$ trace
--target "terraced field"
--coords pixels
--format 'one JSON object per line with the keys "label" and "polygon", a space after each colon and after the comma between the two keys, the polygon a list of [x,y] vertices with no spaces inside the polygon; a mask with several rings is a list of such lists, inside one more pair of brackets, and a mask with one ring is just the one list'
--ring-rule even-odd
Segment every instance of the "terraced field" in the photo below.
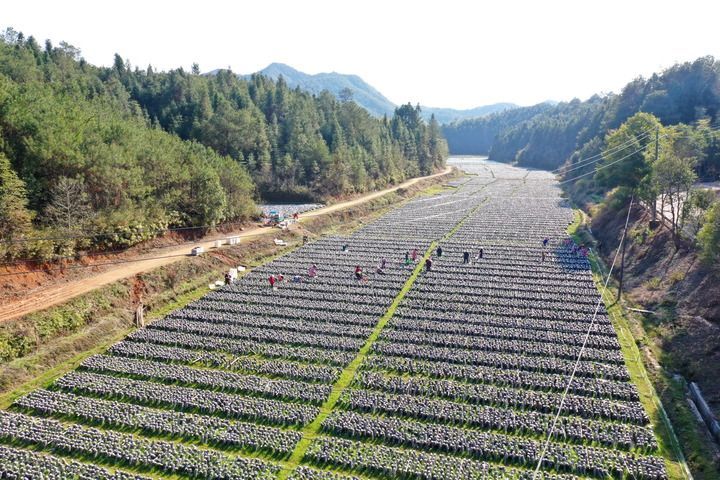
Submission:
{"label": "terraced field", "polygon": [[[667,478],[654,433],[624,363],[618,340],[594,285],[587,259],[569,243],[565,231],[573,216],[549,174],[508,167],[467,164],[470,176],[446,193],[409,202],[346,238],[332,237],[311,243],[133,334],[54,383],[20,398],[9,411],[0,412],[0,478],[59,478],[108,479],[171,478],[338,480],[353,478],[452,479],[521,479],[630,478],[656,480]],[[271,290],[267,277],[281,273],[286,279]],[[359,281],[353,272],[359,264],[366,277]],[[308,277],[308,268],[317,264],[318,276]]]}

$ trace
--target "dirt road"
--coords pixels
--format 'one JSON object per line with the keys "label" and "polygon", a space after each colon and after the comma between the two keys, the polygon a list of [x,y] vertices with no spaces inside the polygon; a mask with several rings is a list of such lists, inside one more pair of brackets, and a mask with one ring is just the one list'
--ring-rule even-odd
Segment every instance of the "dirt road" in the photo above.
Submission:
{"label": "dirt road", "polygon": [[[155,249],[150,253],[131,258],[114,261],[98,262],[98,265],[107,264],[104,271],[60,285],[50,285],[40,291],[34,291],[25,298],[0,305],[0,321],[9,320],[62,303],[100,287],[141,273],[176,262],[183,258],[187,258],[191,247],[196,245],[203,246],[206,251],[214,247],[215,240],[235,235],[244,238],[249,238],[264,235],[270,236],[278,231],[272,229],[256,227],[240,232],[214,235],[192,244]],[[393,187],[365,195],[349,201],[339,203],[304,214],[300,219],[319,216],[352,207],[369,201],[402,188],[407,188],[422,180],[433,178],[447,174],[452,168],[448,166],[444,171],[430,176],[415,178]]]}

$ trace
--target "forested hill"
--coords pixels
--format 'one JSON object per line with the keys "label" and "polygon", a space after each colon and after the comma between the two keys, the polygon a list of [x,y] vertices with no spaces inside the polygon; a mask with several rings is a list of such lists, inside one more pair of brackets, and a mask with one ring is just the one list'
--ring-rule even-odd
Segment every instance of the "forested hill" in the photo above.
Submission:
{"label": "forested hill", "polygon": [[516,161],[521,165],[553,169],[566,162],[575,151],[581,156],[597,154],[601,149],[604,137],[610,130],[618,128],[627,118],[640,111],[655,114],[664,125],[689,124],[705,119],[715,124],[720,108],[720,63],[711,57],[703,57],[691,62],[679,64],[649,78],[638,78],[627,84],[620,93],[593,97],[585,101],[575,100],[554,105],[544,104],[510,110],[485,117],[444,126],[443,131],[453,154],[487,154],[494,160],[507,162]]}
{"label": "forested hill", "polygon": [[[201,76],[196,64],[191,71],[156,72],[150,67],[139,69],[116,55],[113,67],[96,67],[83,60],[78,49],[65,43],[55,47],[48,41],[41,47],[35,39],[8,29],[0,40],[0,257],[54,258],[82,250],[123,247],[151,237],[163,228],[205,225],[244,220],[254,214],[257,195],[312,198],[372,190],[438,169],[444,164],[448,151],[437,121],[423,122],[419,108],[406,105],[397,108],[392,117],[376,118],[353,102],[342,102],[326,91],[316,96],[257,74],[247,81],[228,71],[212,76]],[[27,237],[48,239],[26,243]]]}
{"label": "forested hill", "polygon": [[[397,106],[388,99],[377,90],[357,75],[350,75],[333,72],[329,73],[308,74],[281,63],[273,63],[256,73],[275,80],[282,76],[290,88],[298,87],[303,90],[318,94],[326,90],[341,98],[346,95],[368,111],[373,115],[379,117],[386,115],[391,116]],[[247,75],[246,79],[250,79],[253,75]],[[217,74],[217,70],[211,73]]]}
{"label": "forested hill", "polygon": [[[351,99],[375,116],[392,115],[397,106],[357,75],[350,75],[333,72],[329,73],[308,74],[281,63],[273,63],[256,73],[277,80],[282,76],[290,88],[298,87],[303,90],[318,94],[325,90],[329,91],[339,98],[347,100]],[[456,109],[421,106],[421,115],[428,122],[434,116],[437,121],[442,124],[464,119],[475,118],[518,107],[511,103],[497,103],[468,109]],[[214,75],[221,70],[214,70],[208,74]],[[250,79],[253,75],[247,75],[243,78]]]}

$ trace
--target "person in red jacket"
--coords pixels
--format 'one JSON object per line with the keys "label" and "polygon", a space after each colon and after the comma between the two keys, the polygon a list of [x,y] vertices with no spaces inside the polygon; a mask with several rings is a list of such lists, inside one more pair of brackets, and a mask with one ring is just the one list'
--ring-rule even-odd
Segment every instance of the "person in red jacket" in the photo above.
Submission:
{"label": "person in red jacket", "polygon": [[273,289],[275,289],[275,284],[276,280],[274,275],[270,275],[268,279],[271,287]]}

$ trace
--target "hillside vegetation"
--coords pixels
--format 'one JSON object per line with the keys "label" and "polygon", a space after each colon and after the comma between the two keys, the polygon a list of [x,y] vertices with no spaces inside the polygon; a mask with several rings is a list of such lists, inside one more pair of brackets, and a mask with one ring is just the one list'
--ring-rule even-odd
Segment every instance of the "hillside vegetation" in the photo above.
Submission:
{"label": "hillside vegetation", "polygon": [[[554,105],[544,104],[510,110],[478,119],[455,123],[443,127],[451,152],[457,154],[489,154],[491,160],[517,163],[524,166],[554,169],[561,166],[577,151],[576,159],[600,153],[605,135],[619,126],[638,111],[654,114],[663,125],[692,124],[701,120],[717,123],[720,106],[720,63],[711,57],[703,57],[694,61],[675,65],[649,78],[638,78],[627,84],[619,94],[596,95],[585,101],[575,100]],[[716,177],[720,170],[715,166],[712,171]],[[720,162],[719,158],[712,158],[714,163]],[[706,170],[711,177],[711,169]]]}
{"label": "hillside vegetation", "polygon": [[578,100],[553,106],[546,104],[512,110],[469,122],[458,123],[444,128],[452,151],[456,153],[488,153],[492,160],[512,162],[531,167],[556,170],[564,176],[566,188],[578,203],[588,205],[599,202],[609,193],[613,193],[612,202],[607,202],[606,207],[616,209],[627,204],[632,195],[647,208],[651,224],[665,219],[676,249],[697,247],[706,266],[717,267],[720,254],[720,204],[710,191],[692,188],[697,181],[711,182],[720,179],[720,130],[717,123],[720,119],[720,63],[711,57],[703,57],[694,61],[676,65],[647,79],[639,78],[629,83],[619,95],[595,96],[584,102]]}
{"label": "hillside vegetation", "polygon": [[316,96],[259,75],[244,81],[228,71],[202,77],[196,64],[190,73],[180,69],[164,72],[136,68],[116,54],[112,68],[90,66],[75,47],[63,42],[56,48],[48,40],[42,48],[36,40],[8,28],[0,43],[0,257],[49,259],[74,255],[78,250],[120,248],[151,238],[167,227],[212,226],[222,222],[243,222],[255,214],[258,194],[268,198],[315,198],[369,191],[438,169],[446,159],[447,149],[436,121],[423,122],[419,108],[406,105],[398,108],[392,118],[377,119],[351,101],[342,102],[326,91]]}

